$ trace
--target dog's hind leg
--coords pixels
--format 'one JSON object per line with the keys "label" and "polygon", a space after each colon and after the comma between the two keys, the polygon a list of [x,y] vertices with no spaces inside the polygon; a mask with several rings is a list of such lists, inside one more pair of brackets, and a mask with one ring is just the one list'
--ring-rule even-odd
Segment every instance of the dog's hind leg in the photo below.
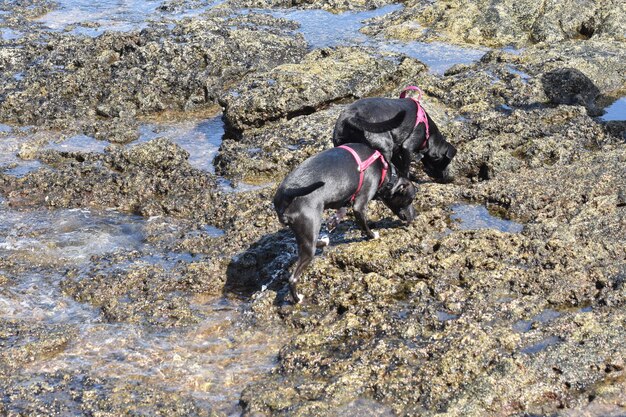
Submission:
{"label": "dog's hind leg", "polygon": [[311,262],[315,254],[317,239],[321,224],[321,209],[320,215],[311,217],[303,215],[294,222],[292,227],[296,236],[296,240],[298,245],[298,260],[295,268],[289,279],[289,285],[292,298],[295,303],[299,303],[304,299],[303,295],[298,293],[297,288],[298,279],[306,268]]}

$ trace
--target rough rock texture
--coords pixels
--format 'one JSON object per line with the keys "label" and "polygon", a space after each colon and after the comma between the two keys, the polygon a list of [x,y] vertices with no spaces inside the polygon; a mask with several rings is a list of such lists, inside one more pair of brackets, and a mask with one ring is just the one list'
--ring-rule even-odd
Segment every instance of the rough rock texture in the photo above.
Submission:
{"label": "rough rock texture", "polygon": [[422,63],[397,54],[380,54],[360,48],[340,48],[314,50],[299,63],[281,65],[267,72],[246,77],[239,86],[220,98],[220,101],[225,108],[224,114],[228,129],[238,133],[250,127],[258,127],[268,122],[312,113],[333,103],[354,99],[373,94],[382,88],[387,83],[391,83],[408,74],[414,74],[425,69]]}
{"label": "rough rock texture", "polygon": [[190,305],[191,294],[200,292],[207,295],[220,295],[225,281],[220,278],[219,271],[211,271],[205,262],[188,263],[178,268],[166,269],[161,265],[151,265],[144,259],[136,260],[138,254],[118,254],[108,259],[94,260],[95,268],[86,274],[70,274],[61,284],[64,292],[80,302],[87,303],[100,308],[103,318],[110,322],[148,323],[164,327],[191,325],[198,322],[203,316]]}
{"label": "rough rock texture", "polygon": [[368,31],[372,33],[381,33],[389,37],[404,40],[438,40],[461,44],[466,43],[497,47],[510,45],[521,46],[542,42],[549,43],[572,39],[609,38],[625,41],[625,35],[623,29],[626,24],[626,5],[620,0],[597,1],[589,0],[550,0],[542,2],[509,0],[491,0],[471,1],[467,0],[437,1],[416,0],[408,3],[406,8],[376,22]]}
{"label": "rough rock texture", "polygon": [[234,8],[288,8],[309,9],[321,9],[336,13],[354,10],[364,10],[375,9],[393,3],[391,0],[359,0],[355,1],[335,0],[314,1],[310,0],[228,0],[227,4]]}
{"label": "rough rock texture", "polygon": [[[484,111],[499,108],[506,111],[512,108],[531,108],[551,102],[551,98],[546,96],[545,87],[542,81],[544,74],[563,71],[567,68],[574,68],[590,81],[601,94],[611,95],[623,88],[626,83],[626,55],[623,43],[614,41],[590,41],[583,42],[565,42],[549,48],[542,46],[529,47],[519,54],[498,50],[489,51],[476,63],[455,65],[446,72],[446,77],[440,78],[427,73],[419,74],[415,80],[429,95],[433,95],[447,105],[457,108],[462,114],[474,116]],[[591,97],[599,93],[586,93],[584,102],[593,115],[597,115],[597,108]],[[561,89],[561,96],[565,97],[569,94]]]}
{"label": "rough rock texture", "polygon": [[43,204],[54,207],[109,207],[146,216],[169,214],[175,216],[196,214],[201,217],[214,211],[215,206],[213,193],[216,188],[215,180],[208,175],[191,167],[187,161],[188,152],[165,139],[157,139],[147,143],[126,148],[113,146],[103,154],[87,153],[71,153],[48,150],[41,151],[40,159],[56,168],[37,171],[22,178],[3,176],[1,186],[9,199],[15,204]]}
{"label": "rough rock texture", "polygon": [[53,373],[38,373],[16,376],[11,380],[12,384],[1,383],[0,388],[5,395],[4,400],[0,405],[0,412],[6,415],[65,415],[82,416],[105,415],[137,415],[215,417],[219,415],[213,412],[208,404],[202,404],[190,397],[171,392],[154,389],[138,382],[126,382],[122,380],[111,380],[85,375],[74,375],[63,371]]}
{"label": "rough rock texture", "polygon": [[478,180],[485,180],[497,177],[501,174],[517,173],[523,168],[538,168],[548,165],[564,166],[585,158],[590,151],[601,149],[603,145],[622,142],[622,140],[607,133],[603,127],[590,118],[583,107],[561,106],[553,109],[515,110],[509,112],[497,111],[487,111],[469,121],[455,123],[454,128],[458,134],[452,136],[458,141],[459,156],[451,167],[453,174]]}
{"label": "rough rock texture", "polygon": [[[78,267],[42,260],[37,252],[0,258],[0,291],[4,301],[16,302],[46,289],[23,280],[36,274],[50,274],[55,309],[75,302],[100,326],[144,332],[202,339],[217,331],[204,321],[211,312],[197,300],[237,296],[250,301],[244,315],[232,328],[242,329],[242,337],[225,337],[217,343],[235,352],[242,346],[271,351],[263,342],[246,344],[247,329],[293,335],[280,351],[275,369],[248,385],[236,384],[245,416],[425,415],[430,416],[622,415],[626,406],[626,201],[624,128],[591,117],[591,97],[565,104],[545,93],[544,75],[572,67],[589,78],[603,99],[615,96],[626,83],[624,43],[613,25],[623,20],[619,2],[576,3],[565,0],[537,19],[539,4],[495,2],[418,2],[391,19],[425,19],[441,35],[487,44],[543,42],[516,53],[491,50],[476,64],[454,66],[443,77],[427,72],[420,62],[395,54],[344,47],[305,52],[303,39],[293,37],[294,24],[268,17],[222,10],[169,28],[163,23],[133,34],[107,34],[95,40],[54,34],[41,45],[37,32],[0,48],[2,82],[0,113],[41,125],[78,127],[103,120],[101,133],[122,138],[139,116],[170,109],[191,109],[221,98],[230,133],[215,161],[217,175],[265,186],[245,192],[226,191],[217,176],[191,167],[187,151],[162,138],[131,147],[111,146],[103,153],[42,150],[38,135],[20,146],[20,156],[46,165],[22,178],[0,173],[1,210],[24,213],[45,208],[111,208],[147,217],[140,250],[121,249],[88,258]],[[435,184],[419,174],[418,219],[406,227],[380,203],[371,202],[370,218],[381,239],[365,241],[350,215],[331,235],[331,245],[319,253],[301,280],[304,304],[290,304],[285,280],[297,255],[292,233],[278,224],[271,202],[277,182],[300,161],[329,146],[334,120],[346,102],[369,95],[396,96],[399,87],[415,82],[425,90],[424,106],[459,151],[451,167],[457,177],[452,184]],[[0,326],[0,415],[216,415],[209,400],[213,388],[199,383],[193,394],[164,388],[149,378],[112,377],[58,358],[86,332],[80,316],[69,323],[43,315],[32,320],[3,320]],[[454,219],[454,207],[460,204],[486,205],[492,214],[524,224],[517,234]],[[39,239],[37,234],[20,233],[15,240],[8,227],[0,228],[0,251],[10,253],[13,243]],[[187,358],[170,356],[184,367],[198,365],[187,356],[211,354],[216,346],[206,343],[185,351]],[[413,23],[389,27],[389,34],[406,30],[420,35]],[[70,370],[50,370],[51,357]],[[211,235],[206,225],[222,228],[224,236]],[[114,359],[123,364],[127,350]],[[555,30],[558,14],[564,28]],[[119,122],[118,134],[108,128]],[[50,232],[73,233],[60,227]]]}
{"label": "rough rock texture", "polygon": [[285,62],[297,62],[304,54],[306,46],[301,35],[293,36],[294,23],[266,15],[224,15],[217,12],[204,18],[184,21],[170,29],[163,24],[139,32],[123,33],[108,32],[97,38],[84,38],[65,35],[49,35],[42,46],[27,39],[8,43],[8,50],[3,47],[0,98],[0,120],[11,123],[45,125],[53,127],[69,127],[115,141],[128,141],[136,138],[136,117],[166,110],[189,110],[199,106],[210,105],[226,86],[245,74],[258,70],[265,70]]}
{"label": "rough rock texture", "polygon": [[600,92],[590,79],[581,72],[573,68],[561,68],[545,73],[542,78],[542,82],[546,96],[555,104],[581,105],[586,107],[593,106],[596,99]]}
{"label": "rough rock texture", "polygon": [[307,116],[297,116],[287,121],[275,123],[261,129],[251,129],[244,132],[240,139],[225,139],[220,148],[220,152],[215,161],[216,173],[223,175],[231,179],[256,184],[262,184],[271,181],[281,181],[284,176],[299,163],[310,156],[332,146],[332,133],[335,122],[343,106],[334,105],[328,109],[319,111]]}
{"label": "rough rock texture", "polygon": [[21,320],[3,318],[0,324],[0,345],[2,349],[0,356],[0,375],[9,375],[27,363],[42,359],[63,350],[69,342],[76,338],[76,329],[68,325],[49,325],[38,323],[26,323]]}

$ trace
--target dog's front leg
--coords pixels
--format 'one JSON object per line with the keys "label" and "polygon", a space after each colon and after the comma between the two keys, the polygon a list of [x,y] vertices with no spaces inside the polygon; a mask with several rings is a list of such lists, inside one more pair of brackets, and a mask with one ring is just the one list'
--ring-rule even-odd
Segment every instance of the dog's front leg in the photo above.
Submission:
{"label": "dog's front leg", "polygon": [[379,238],[378,232],[372,231],[369,227],[367,223],[366,210],[367,212],[367,202],[362,203],[355,201],[353,209],[354,214],[357,221],[359,225],[368,238],[375,239]]}

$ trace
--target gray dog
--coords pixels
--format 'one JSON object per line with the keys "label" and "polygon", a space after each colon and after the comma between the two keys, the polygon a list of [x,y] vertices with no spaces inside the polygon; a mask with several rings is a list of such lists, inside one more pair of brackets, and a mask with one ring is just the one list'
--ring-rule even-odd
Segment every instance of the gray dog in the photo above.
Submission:
{"label": "gray dog", "polygon": [[274,206],[280,222],[290,227],[294,232],[298,247],[298,262],[289,280],[291,296],[295,302],[301,302],[302,296],[296,292],[298,278],[313,259],[322,221],[323,209],[339,209],[352,203],[355,218],[368,238],[377,238],[378,234],[370,230],[366,217],[367,204],[371,199],[378,198],[402,220],[410,223],[416,216],[412,203],[416,194],[416,188],[407,178],[398,178],[379,152],[364,144],[354,143],[340,147],[329,149],[309,158],[291,172],[282,182],[278,188],[274,198]]}
{"label": "gray dog", "polygon": [[418,99],[404,98],[407,90],[420,90],[412,86],[404,90],[398,99],[376,98],[367,98],[355,101],[343,110],[334,126],[333,141],[335,147],[350,142],[364,143],[381,152],[385,159],[396,166],[401,177],[408,177],[410,164],[412,160],[421,158],[426,174],[440,182],[448,182],[452,180],[447,167],[457,152],[455,147],[446,141],[431,118],[426,113],[420,104]]}

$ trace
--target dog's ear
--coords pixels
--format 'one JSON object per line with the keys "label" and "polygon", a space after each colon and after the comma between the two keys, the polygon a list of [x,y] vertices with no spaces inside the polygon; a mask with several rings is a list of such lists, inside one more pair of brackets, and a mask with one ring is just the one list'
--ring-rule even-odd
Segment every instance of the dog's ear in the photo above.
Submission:
{"label": "dog's ear", "polygon": [[448,159],[452,160],[456,154],[457,153],[457,149],[453,146],[454,145],[448,144],[448,148],[445,155]]}

